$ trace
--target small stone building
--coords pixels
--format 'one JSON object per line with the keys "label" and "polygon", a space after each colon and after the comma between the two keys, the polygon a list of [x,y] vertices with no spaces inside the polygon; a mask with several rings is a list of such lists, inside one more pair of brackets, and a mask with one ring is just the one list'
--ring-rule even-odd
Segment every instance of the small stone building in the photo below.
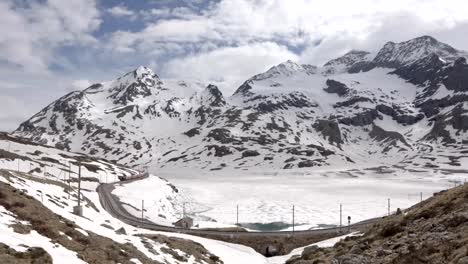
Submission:
{"label": "small stone building", "polygon": [[192,218],[186,216],[174,223],[174,227],[175,226],[180,228],[189,229],[193,226],[193,222],[194,222]]}

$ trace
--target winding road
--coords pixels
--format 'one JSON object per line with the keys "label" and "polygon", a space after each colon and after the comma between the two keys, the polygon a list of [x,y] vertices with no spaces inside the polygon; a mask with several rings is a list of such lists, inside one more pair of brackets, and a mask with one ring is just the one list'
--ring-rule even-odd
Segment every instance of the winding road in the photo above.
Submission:
{"label": "winding road", "polygon": [[[242,232],[236,231],[214,230],[192,229],[186,229],[161,225],[152,222],[146,219],[142,219],[129,213],[122,205],[117,197],[112,194],[115,184],[127,183],[135,180],[130,180],[128,181],[105,184],[101,184],[97,189],[102,207],[114,217],[122,221],[127,224],[137,227],[150,230],[157,231],[171,232],[202,236],[206,237],[207,236],[213,235],[230,238],[234,237],[247,237],[272,236],[276,237],[281,236],[289,237],[294,236],[311,236],[333,234],[340,233],[340,228],[338,227],[322,229],[304,230],[298,231],[286,231],[264,232]],[[350,225],[351,232],[357,231],[361,231],[370,225],[378,221],[381,218],[374,218]],[[347,226],[341,229],[346,231],[348,228]]]}

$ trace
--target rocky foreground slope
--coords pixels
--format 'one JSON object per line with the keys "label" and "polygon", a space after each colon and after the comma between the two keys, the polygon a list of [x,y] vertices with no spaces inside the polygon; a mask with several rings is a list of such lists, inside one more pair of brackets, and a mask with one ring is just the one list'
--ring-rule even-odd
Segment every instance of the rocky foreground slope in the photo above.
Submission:
{"label": "rocky foreground slope", "polygon": [[155,168],[198,168],[209,170],[260,168],[280,169],[335,166],[358,166],[362,164],[403,164],[407,166],[448,169],[459,169],[467,155],[463,147],[467,145],[468,115],[468,74],[467,53],[456,49],[429,36],[424,36],[400,43],[387,42],[376,55],[365,51],[352,51],[319,67],[287,61],[245,81],[232,96],[226,97],[216,86],[197,82],[162,80],[147,67],[140,67],[111,82],[97,83],[82,91],[72,92],[53,102],[21,125],[14,133],[37,142],[65,149],[87,153],[131,166],[151,166]]}
{"label": "rocky foreground slope", "polygon": [[301,256],[294,256],[286,264],[310,264],[315,263],[354,264],[405,263],[443,263],[464,264],[468,263],[468,183],[450,190],[437,193],[429,199],[411,209],[406,213],[387,217],[371,228],[362,237],[349,237],[330,248],[309,247],[304,250]]}
{"label": "rocky foreground slope", "polygon": [[[264,257],[249,248],[192,236],[154,232],[128,225],[113,217],[101,206],[100,197],[96,190],[100,183],[118,181],[118,177],[138,174],[138,171],[100,159],[36,144],[25,139],[0,133],[0,263],[65,263],[69,264],[94,263],[224,263],[239,263],[238,259],[245,259],[251,263],[264,263]],[[168,182],[155,176],[151,175],[139,181],[151,186],[154,199],[158,199],[157,203],[147,203],[145,217],[154,214],[168,221],[178,219],[179,212],[175,205],[178,195],[178,190]],[[81,164],[81,205],[83,209],[83,217],[73,214],[73,208],[78,202],[77,164]],[[123,201],[130,197],[120,196]]]}
{"label": "rocky foreground slope", "polygon": [[[83,202],[85,209],[84,218],[75,217],[68,211],[72,203],[59,193],[52,191],[61,188],[67,189],[66,185],[52,180],[42,180],[26,174],[0,170],[0,263],[101,263],[186,263],[189,259],[194,263],[222,263],[217,256],[210,253],[200,244],[189,240],[157,234],[148,239],[139,234],[133,234],[132,228],[119,222],[104,214],[99,204],[94,204],[92,200],[87,198]],[[49,186],[48,190],[34,190],[34,188]],[[37,199],[37,192],[44,194],[45,198]],[[91,210],[96,211],[92,215]]]}

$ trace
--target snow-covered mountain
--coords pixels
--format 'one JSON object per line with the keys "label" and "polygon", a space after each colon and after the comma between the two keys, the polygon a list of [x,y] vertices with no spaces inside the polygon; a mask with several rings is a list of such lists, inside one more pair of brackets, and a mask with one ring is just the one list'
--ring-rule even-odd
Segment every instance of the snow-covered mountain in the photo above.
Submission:
{"label": "snow-covered mountain", "polygon": [[232,96],[225,97],[216,86],[205,83],[163,80],[146,67],[140,67],[111,82],[95,84],[84,90],[70,93],[57,100],[23,123],[14,133],[37,142],[75,151],[80,151],[132,166],[150,165],[154,168],[199,168],[208,170],[241,169],[263,166],[270,169],[281,169],[340,165],[349,167],[374,164],[412,164],[416,166],[438,166],[450,168],[457,167],[468,137],[468,66],[466,62],[467,53],[456,49],[427,36],[400,43],[389,42],[375,55],[365,51],[352,51],[319,67],[286,61],[245,81]]}

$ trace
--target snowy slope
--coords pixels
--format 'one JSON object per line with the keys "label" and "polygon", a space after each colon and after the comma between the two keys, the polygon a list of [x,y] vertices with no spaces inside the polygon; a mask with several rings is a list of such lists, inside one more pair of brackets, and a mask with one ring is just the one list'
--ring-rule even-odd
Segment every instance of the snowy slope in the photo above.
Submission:
{"label": "snowy slope", "polygon": [[[80,154],[68,152],[50,147],[38,145],[21,138],[1,134],[0,141],[0,182],[5,183],[32,197],[35,202],[39,202],[54,213],[72,222],[78,226],[75,230],[87,237],[91,234],[108,238],[120,244],[130,243],[142,254],[152,260],[164,263],[207,263],[188,252],[185,252],[178,248],[172,248],[164,243],[139,236],[143,234],[159,235],[167,238],[169,242],[172,237],[182,238],[188,241],[173,243],[189,243],[185,246],[190,249],[192,241],[199,243],[204,246],[209,253],[217,255],[225,263],[238,263],[242,260],[248,260],[252,263],[266,263],[264,257],[257,253],[253,249],[243,246],[185,235],[149,231],[130,226],[112,217],[101,206],[96,188],[101,182],[109,182],[118,181],[117,176],[137,174],[138,171]],[[52,258],[55,263],[84,263],[77,253],[57,241],[62,239],[53,239],[40,234],[33,229],[28,233],[17,232],[12,225],[20,223],[26,226],[34,226],[34,224],[18,220],[20,218],[7,208],[0,205],[0,242],[18,251],[22,252],[31,247],[43,248]],[[127,189],[118,187],[115,191],[124,202],[128,195],[136,195],[135,188],[139,188],[140,193],[152,194],[150,198],[157,199],[157,204],[148,205],[147,209],[151,211],[155,210],[161,216],[168,220],[177,215],[179,209],[174,207],[172,202],[178,200],[178,190],[168,182],[151,174],[148,178],[134,182],[135,186],[131,186]],[[76,174],[78,169],[76,165],[77,160],[81,162],[82,184],[82,201],[84,218],[72,214],[72,207],[77,204],[77,189]],[[73,165],[69,175],[68,166],[69,162]],[[151,190],[147,192],[140,186],[145,186]],[[134,263],[142,260],[135,256]],[[122,227],[126,232],[118,232]],[[67,233],[62,234],[59,235],[66,237]],[[177,257],[174,252],[183,257]]]}
{"label": "snowy slope", "polygon": [[182,218],[183,210],[183,203],[184,199],[179,194],[179,192],[176,187],[169,183],[168,181],[150,174],[148,178],[141,180],[123,184],[117,185],[112,193],[117,196],[124,205],[125,209],[132,214],[139,217],[141,216],[141,204],[143,199],[145,212],[144,217],[150,219],[152,222],[168,226],[172,226],[174,222]]}
{"label": "snowy slope", "polygon": [[[0,206],[0,241],[10,247],[20,252],[24,252],[31,247],[40,247],[45,249],[51,256],[53,261],[59,263],[59,262],[74,263],[80,264],[85,262],[79,259],[76,253],[67,249],[60,245],[57,245],[48,238],[41,235],[34,231],[28,234],[21,234],[14,231],[10,226],[18,222],[16,215],[7,210],[2,206]],[[30,223],[22,223],[28,225]]]}
{"label": "snowy slope", "polygon": [[409,65],[431,54],[435,54],[445,61],[449,62],[453,62],[460,57],[464,57],[468,56],[468,52],[457,50],[450,46],[444,43],[442,43],[430,36],[424,36],[400,43],[388,42],[384,46],[379,52],[374,60],[375,63],[384,66],[398,66]]}
{"label": "snowy slope", "polygon": [[0,133],[0,168],[29,173],[45,179],[58,179],[64,182],[72,181],[76,181],[78,174],[78,164],[81,163],[81,173],[90,180],[105,182],[112,182],[117,181],[119,176],[130,176],[139,172],[121,165],[116,165],[106,160],[95,158],[81,154],[61,150],[51,147],[37,144],[26,139],[9,135],[5,133]]}
{"label": "snowy slope", "polygon": [[[62,182],[64,184],[76,189],[78,173],[78,161],[81,162],[81,171],[82,179],[86,182],[101,183],[114,182],[119,181],[118,176],[129,176],[141,173],[136,170],[125,167],[121,165],[116,165],[107,161],[93,158],[80,154],[68,152],[50,147],[38,145],[21,138],[10,136],[6,134],[0,134],[0,168],[26,173],[42,179],[49,179]],[[177,188],[166,180],[150,174],[148,178],[124,185],[118,185],[114,191],[115,195],[119,196],[121,201],[130,205],[135,203],[134,198],[139,197],[137,205],[141,202],[141,193],[148,193],[150,197],[147,202],[152,201],[154,204],[147,204],[147,208],[154,216],[149,215],[151,220],[157,223],[166,225],[170,225],[178,219],[182,213],[181,201],[182,199]],[[130,212],[134,211],[133,207],[127,206]],[[140,216],[140,211],[136,215]]]}
{"label": "snowy slope", "polygon": [[149,167],[152,171],[178,169],[224,170],[228,168],[242,170],[253,168],[281,169],[342,166],[359,167],[364,161],[390,165],[443,151],[451,153],[455,161],[449,166],[457,168],[463,158],[462,148],[466,144],[468,88],[468,68],[465,58],[468,54],[427,36],[400,43],[389,42],[375,55],[365,51],[352,51],[319,67],[287,61],[276,66],[245,81],[232,96],[225,97],[216,86],[202,83],[161,79],[148,68],[140,67],[111,82],[96,84],[82,91],[73,92],[57,100],[22,124],[14,133],[41,143],[69,150],[84,152],[133,167]]}
{"label": "snowy slope", "polygon": [[[188,252],[184,252],[176,248],[170,248],[167,244],[158,242],[140,236],[143,234],[170,237],[181,238],[202,244],[209,252],[218,256],[225,263],[239,263],[239,261],[247,260],[254,264],[267,263],[264,257],[250,248],[243,246],[202,238],[186,235],[150,231],[130,226],[112,217],[100,206],[98,194],[94,191],[98,183],[84,181],[82,194],[84,198],[84,217],[79,217],[71,213],[72,206],[76,204],[76,196],[72,196],[69,200],[61,183],[50,180],[45,182],[39,178],[30,177],[29,175],[12,171],[0,170],[0,182],[5,182],[23,191],[45,205],[51,211],[71,221],[81,228],[75,229],[86,236],[91,232],[97,235],[108,238],[120,244],[130,243],[142,253],[157,263],[188,263],[184,259],[188,259],[190,263],[207,263],[196,259]],[[11,225],[18,222],[17,217],[0,205],[0,242],[5,244],[19,251],[23,251],[30,247],[41,247],[47,251],[56,263],[85,263],[78,258],[76,253],[63,247],[56,242],[33,231],[27,234],[21,234],[14,231]],[[183,259],[177,258],[170,252],[176,251]],[[118,232],[122,227],[126,233]]]}

